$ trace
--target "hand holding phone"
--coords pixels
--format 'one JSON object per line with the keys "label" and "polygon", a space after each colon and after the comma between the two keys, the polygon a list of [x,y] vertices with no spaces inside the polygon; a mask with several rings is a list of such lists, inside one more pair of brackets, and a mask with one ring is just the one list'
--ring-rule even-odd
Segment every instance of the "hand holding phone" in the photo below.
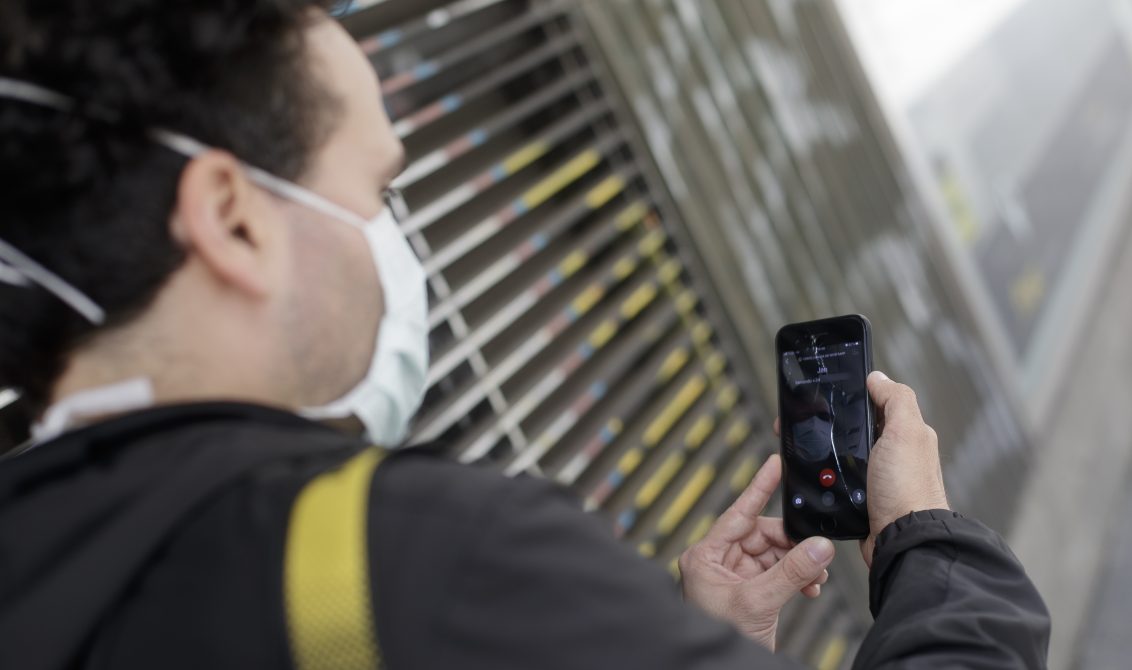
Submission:
{"label": "hand holding phone", "polygon": [[913,511],[949,509],[941,467],[936,433],[923,419],[914,391],[907,386],[893,381],[881,372],[872,372],[867,379],[868,388],[877,412],[882,429],[872,450],[869,469],[870,505],[870,535],[861,547],[866,564],[871,566],[875,538],[888,525]]}

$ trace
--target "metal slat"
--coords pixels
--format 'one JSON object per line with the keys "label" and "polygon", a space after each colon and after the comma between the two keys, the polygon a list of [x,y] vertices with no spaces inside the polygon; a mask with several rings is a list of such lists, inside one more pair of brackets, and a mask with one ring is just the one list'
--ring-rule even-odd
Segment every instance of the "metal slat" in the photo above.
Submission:
{"label": "metal slat", "polygon": [[567,37],[549,41],[507,65],[491,71],[486,75],[405,116],[396,119],[393,124],[394,131],[400,138],[405,139],[445,117],[465,108],[473,101],[495,91],[560,56],[564,52],[577,47],[577,40]]}
{"label": "metal slat", "polygon": [[460,43],[436,57],[423,60],[408,70],[387,77],[382,80],[382,91],[386,96],[393,95],[438,76],[449,69],[464,65],[469,61],[484,53],[501,48],[501,44],[537,27],[546,21],[553,18],[554,13],[563,11],[567,4],[562,0],[557,0],[544,6],[543,11],[535,13],[524,13],[481,34]]}
{"label": "metal slat", "polygon": [[[359,44],[365,53],[372,55],[379,53],[383,50],[401,45],[414,38],[445,27],[452,23],[489,7],[498,5],[505,0],[464,0],[430,12],[425,17],[361,40]],[[360,11],[366,7],[355,7],[354,12]]]}
{"label": "metal slat", "polygon": [[[563,233],[604,204],[603,200],[606,194],[615,189],[619,194],[626,179],[620,175],[612,175],[589,192],[581,194],[558,214],[548,219],[536,232],[509,249],[502,257],[492,261],[476,274],[461,282],[461,287],[445,300],[434,306],[429,315],[430,327],[435,327],[454,312],[469,305],[506,278],[522,270],[536,256],[558,241]],[[593,234],[606,240],[617,234],[623,234],[642,219],[649,207],[646,203],[636,201],[613,215],[601,217]],[[584,266],[583,260],[587,261],[605,248],[601,243],[583,243],[563,257],[554,270],[543,279],[554,286],[567,279]]]}
{"label": "metal slat", "polygon": [[589,127],[601,115],[608,113],[608,106],[599,104],[579,110],[555,123],[531,141],[510,153],[458,187],[446,193],[443,198],[435,200],[424,207],[415,210],[402,227],[409,234],[418,232],[464,205],[477,196],[514,176],[551,152],[557,145],[578,132]]}
{"label": "metal slat", "polygon": [[694,506],[716,481],[726,481],[721,475],[733,459],[741,458],[752,428],[745,418],[736,418],[715,436],[696,456],[664,492],[659,500],[635,525],[628,537],[646,557],[655,557],[664,545],[689,518]]}
{"label": "metal slat", "polygon": [[[493,312],[490,318],[478,325],[474,333],[451,349],[439,355],[434,362],[428,377],[430,386],[446,376],[475,350],[486,344],[509,328],[518,320],[542,304],[545,298],[558,288],[557,274],[553,273],[544,280],[534,285]],[[603,274],[584,289],[576,293],[558,314],[555,320],[545,325],[541,331],[546,338],[552,338],[571,324],[591,308],[593,304],[624,279],[616,265],[623,260],[628,263],[640,260],[641,254],[636,250],[628,250],[619,257],[606,262],[602,268]]]}
{"label": "metal slat", "polygon": [[[622,384],[624,379],[633,375],[641,363],[642,355],[662,341],[676,323],[675,314],[665,307],[651,308],[654,312],[643,325],[636,327],[645,335],[622,334],[616,342],[619,353],[610,365],[598,368],[594,374],[600,378],[587,386],[587,393],[567,403],[568,410],[559,412],[555,418],[542,427],[527,449],[517,456],[507,468],[509,475],[537,467],[540,472],[545,472],[543,459],[555,448],[570,450],[576,446],[559,446],[569,441],[567,436],[577,428],[592,417],[599,403],[624,388]],[[600,383],[602,392],[599,396],[590,391],[594,383]]]}
{"label": "metal slat", "polygon": [[[522,345],[510,351],[506,357],[495,365],[484,381],[493,384],[503,385],[519,371],[528,365],[554,343],[554,340],[575,323],[582,314],[576,307],[579,299],[585,299],[595,286],[604,286],[603,291],[610,290],[620,282],[619,276],[614,273],[606,278],[606,284],[594,283],[576,295],[574,299],[552,319],[524,338]],[[463,399],[467,394],[459,396],[437,421],[438,426],[426,429],[425,435],[432,433],[438,434],[459,418],[460,414],[457,410],[464,408]],[[604,306],[604,312],[615,312],[612,306]],[[487,445],[482,452],[477,452],[477,456],[482,456],[491,445]],[[473,389],[469,394],[473,394],[477,391]]]}
{"label": "metal slat", "polygon": [[478,126],[434,151],[415,159],[395,182],[397,188],[406,189],[426,178],[453,161],[462,157],[533,116],[580,87],[590,83],[594,80],[588,72],[565,77],[530,96],[498,113]]}
{"label": "metal slat", "polygon": [[[511,356],[495,365],[487,377],[477,382],[470,389],[454,394],[450,403],[440,415],[427,421],[421,433],[430,440],[446,430],[468,411],[486,397],[490,389],[502,384],[511,376],[512,372],[528,362],[537,353],[533,347],[516,349]],[[584,267],[589,258],[602,252],[619,229],[599,226],[594,231],[586,245],[575,249],[564,255],[532,290],[536,296],[541,296],[540,287],[553,288],[570,279],[573,275]]]}
{"label": "metal slat", "polygon": [[[657,450],[650,462],[646,461],[635,474],[636,482],[619,489],[616,485],[597,489],[585,500],[588,507],[606,507],[615,518],[614,532],[619,538],[632,530],[637,520],[649,511],[663,491],[669,487],[685,466],[696,456],[703,445],[730,416],[739,395],[737,387],[716,394],[702,393],[694,408],[682,417]],[[612,496],[607,505],[606,496]]]}
{"label": "metal slat", "polygon": [[[570,352],[566,360],[554,364],[546,374],[535,377],[520,394],[509,412],[502,416],[494,428],[478,438],[463,454],[464,460],[474,460],[485,455],[508,427],[522,421],[555,391],[596,352],[594,348],[587,340],[575,350]],[[531,334],[520,338],[523,343],[521,350],[530,362],[544,349],[554,344],[556,339],[582,319],[590,316],[596,306],[603,302],[602,298],[611,293],[625,280],[616,268],[622,260],[635,258],[631,253],[608,265],[610,274],[578,294],[565,309],[557,313],[553,319]],[[630,284],[633,290],[625,289],[620,293],[629,293],[624,304],[602,304],[608,315],[619,311],[626,322],[635,318],[638,312],[624,309],[624,305],[633,302],[642,307],[648,304],[640,298],[651,300],[656,293],[656,278],[646,276]],[[539,351],[525,351],[528,346]]]}
{"label": "metal slat", "polygon": [[[492,238],[505,228],[523,218],[530,212],[539,208],[553,198],[586,178],[602,167],[608,153],[620,148],[625,140],[618,136],[607,136],[598,140],[594,145],[572,154],[548,173],[541,175],[520,173],[515,180],[507,182],[504,191],[493,193],[489,203],[496,207],[487,217],[479,220],[470,227],[460,231],[442,243],[439,250],[423,261],[425,268],[430,275],[440,272]],[[409,225],[405,231],[411,235],[416,232]]]}
{"label": "metal slat", "polygon": [[[642,349],[648,350],[660,341],[669,328],[669,312],[663,307],[657,306],[659,294],[651,277],[644,283],[622,292],[623,298],[612,302],[613,310],[600,317],[596,316],[570,341],[568,358],[547,370],[544,360],[541,367],[532,368],[531,375],[536,382],[530,390],[547,391],[538,404],[523,420],[524,429],[537,434],[572,417],[583,416],[605,397],[619,379],[630,373]],[[507,474],[514,475],[535,465],[543,455],[533,443],[504,468]],[[548,389],[543,386],[565,367],[575,372]],[[528,391],[523,394],[524,401],[533,395]]]}
{"label": "metal slat", "polygon": [[[675,576],[679,576],[676,561],[685,550],[703,538],[709,529],[747,486],[773,446],[765,441],[756,443],[756,448],[733,462],[722,472],[713,485],[701,498],[689,513],[686,520],[670,538],[668,543],[658,551],[657,558],[661,563],[666,565]],[[769,508],[767,513],[774,514]]]}
{"label": "metal slat", "polygon": [[[588,422],[574,431],[571,442],[557,462],[548,468],[543,464],[543,470],[562,484],[575,485],[595,463],[604,458],[614,449],[613,444],[625,430],[625,426],[647,408],[671,381],[694,357],[691,341],[692,334],[679,330],[669,336],[673,341],[649,354],[648,359],[639,365],[635,369],[610,396],[610,401]],[[616,476],[616,465],[608,471],[610,476]],[[673,311],[671,326],[675,326],[677,318]]]}

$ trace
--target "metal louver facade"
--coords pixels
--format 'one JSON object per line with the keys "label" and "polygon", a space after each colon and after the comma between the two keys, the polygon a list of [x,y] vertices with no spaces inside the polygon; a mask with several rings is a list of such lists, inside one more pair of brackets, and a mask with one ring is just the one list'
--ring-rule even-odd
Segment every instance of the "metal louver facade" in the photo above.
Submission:
{"label": "metal louver facade", "polygon": [[[878,362],[917,388],[929,420],[940,430],[954,502],[1005,529],[1015,503],[996,488],[1026,467],[1026,438],[983,353],[944,266],[938,263],[918,205],[832,3],[815,0],[383,0],[359,4],[343,22],[360,40],[382,78],[386,105],[412,161],[400,184],[414,213],[404,227],[429,271],[433,359],[429,393],[414,437],[441,440],[463,461],[490,460],[508,474],[532,471],[571,487],[625,539],[675,572],[675,556],[703,534],[775,446],[768,421],[775,410],[772,334],[782,323],[838,313],[863,312],[875,323]],[[835,579],[819,602],[784,612],[780,648],[823,669],[847,665],[870,620],[861,563],[843,550]]]}
{"label": "metal louver facade", "polygon": [[703,532],[771,450],[768,421],[741,382],[720,332],[726,322],[711,316],[710,293],[692,278],[630,141],[631,130],[619,119],[577,27],[576,3],[474,0],[447,3],[392,0],[358,8],[343,21],[361,42],[382,78],[387,109],[410,156],[410,166],[398,182],[413,212],[404,227],[429,273],[433,360],[429,393],[416,423],[414,439],[443,441],[461,461],[493,461],[507,474],[532,471],[574,488],[591,509],[607,516],[619,535],[675,571],[675,556]]}
{"label": "metal louver facade", "polygon": [[1016,479],[1027,468],[1028,442],[1012,397],[996,377],[958,288],[953,268],[944,262],[929,222],[862,71],[834,3],[818,0],[618,0],[611,2],[584,1],[578,4],[644,135],[660,183],[671,193],[676,216],[709,264],[710,280],[750,352],[761,396],[754,401],[773,411],[775,400],[771,338],[779,324],[839,313],[864,313],[873,321],[877,364],[916,388],[927,419],[940,432],[950,491],[957,504],[1004,531],[1014,516]]}

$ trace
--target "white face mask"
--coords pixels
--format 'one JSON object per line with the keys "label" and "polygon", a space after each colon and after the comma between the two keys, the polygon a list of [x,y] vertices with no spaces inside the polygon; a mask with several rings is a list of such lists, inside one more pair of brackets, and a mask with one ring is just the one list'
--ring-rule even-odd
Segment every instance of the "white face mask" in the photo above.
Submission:
{"label": "white face mask", "polygon": [[365,376],[356,386],[341,398],[324,406],[301,409],[300,414],[312,419],[342,419],[354,416],[363,423],[368,438],[376,444],[391,448],[400,445],[407,436],[409,424],[424,397],[429,366],[426,273],[399,227],[391,205],[369,222],[345,211],[334,213],[337,206],[293,184],[287,184],[286,192],[271,188],[279,194],[358,228],[363,232],[383,288],[385,312],[379,325],[373,357]]}
{"label": "white face mask", "polygon": [[375,444],[387,447],[398,447],[406,438],[410,422],[424,398],[429,364],[429,336],[425,271],[387,208],[385,213],[365,226],[364,233],[384,288],[385,313],[379,325],[373,357],[365,377],[343,397],[322,407],[305,408],[299,413],[311,419],[338,419],[354,416],[364,424],[367,437]]}
{"label": "white face mask", "polygon": [[832,431],[833,427],[832,423],[816,416],[803,420],[793,425],[793,443],[795,451],[804,459],[810,461],[819,461],[828,457],[833,451],[834,447]]}
{"label": "white face mask", "polygon": [[[395,211],[388,205],[373,220],[368,220],[302,187],[254,167],[245,165],[249,178],[268,191],[361,230],[369,247],[384,294],[385,313],[379,325],[372,359],[364,377],[355,387],[339,399],[324,406],[300,409],[300,414],[313,419],[344,419],[355,416],[363,424],[367,438],[375,444],[390,448],[399,446],[406,437],[410,421],[420,405],[427,387],[428,339],[426,273],[398,226]],[[0,281],[14,285],[37,284],[55,295],[97,326],[105,320],[104,311],[80,291],[0,239]],[[69,99],[31,84],[0,78],[0,96],[58,109],[67,109],[71,104]],[[151,132],[155,141],[189,158],[194,158],[211,148],[193,139],[164,129]]]}

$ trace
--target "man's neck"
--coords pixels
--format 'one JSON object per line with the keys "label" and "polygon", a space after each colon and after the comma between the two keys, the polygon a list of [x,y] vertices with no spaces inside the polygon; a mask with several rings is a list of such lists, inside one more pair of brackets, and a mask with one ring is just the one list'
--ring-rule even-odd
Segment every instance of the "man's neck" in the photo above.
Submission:
{"label": "man's neck", "polygon": [[50,400],[53,405],[94,390],[142,380],[149,386],[152,398],[151,404],[169,404],[215,400],[238,400],[276,405],[283,404],[255,374],[251,374],[247,365],[240,365],[214,357],[201,360],[187,352],[172,354],[151,348],[126,348],[125,355],[104,349],[84,351],[73,356],[54,388]]}

